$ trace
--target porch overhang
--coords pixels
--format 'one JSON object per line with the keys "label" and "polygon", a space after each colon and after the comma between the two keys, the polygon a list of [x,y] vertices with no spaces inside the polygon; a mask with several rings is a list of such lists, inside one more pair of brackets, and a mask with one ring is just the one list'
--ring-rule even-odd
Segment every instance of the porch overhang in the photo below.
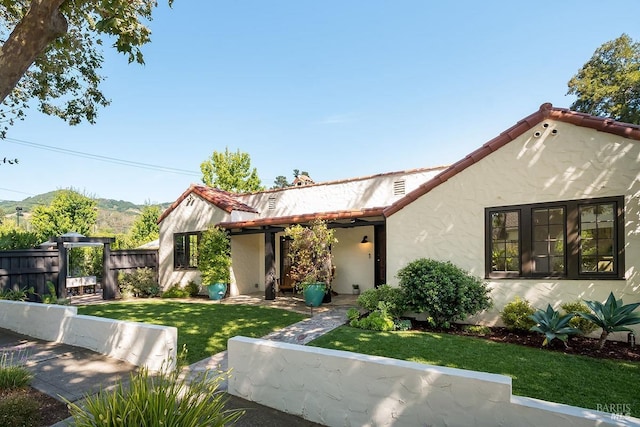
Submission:
{"label": "porch overhang", "polygon": [[319,213],[314,213],[275,217],[260,218],[246,221],[226,222],[219,223],[218,226],[227,230],[232,235],[262,233],[269,231],[275,232],[282,231],[288,226],[298,224],[308,224],[315,220],[322,220],[326,221],[329,228],[346,228],[371,225],[377,225],[384,224],[385,220],[383,213],[384,207],[378,208],[371,208],[359,210],[339,211]]}

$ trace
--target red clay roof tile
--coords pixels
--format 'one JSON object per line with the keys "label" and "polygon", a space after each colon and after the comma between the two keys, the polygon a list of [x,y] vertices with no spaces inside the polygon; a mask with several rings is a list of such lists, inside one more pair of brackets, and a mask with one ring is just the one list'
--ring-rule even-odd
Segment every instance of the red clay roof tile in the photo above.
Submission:
{"label": "red clay roof tile", "polygon": [[452,165],[440,173],[385,209],[383,213],[385,217],[392,215],[431,190],[515,139],[546,119],[561,121],[588,128],[617,135],[636,140],[640,140],[640,126],[616,121],[609,118],[598,117],[561,108],[554,108],[551,103],[545,103],[540,106],[539,110],[519,121],[513,126],[505,131],[462,159]]}

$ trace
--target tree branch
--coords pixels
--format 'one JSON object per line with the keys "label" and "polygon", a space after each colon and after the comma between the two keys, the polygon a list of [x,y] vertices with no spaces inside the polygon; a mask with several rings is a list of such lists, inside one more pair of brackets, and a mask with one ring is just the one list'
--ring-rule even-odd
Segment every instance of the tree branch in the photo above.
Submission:
{"label": "tree branch", "polygon": [[68,22],[60,10],[61,5],[67,0],[32,0],[29,10],[16,26],[0,50],[0,104],[9,95],[18,82],[40,54],[45,51],[48,45],[58,37],[65,34],[68,28]]}

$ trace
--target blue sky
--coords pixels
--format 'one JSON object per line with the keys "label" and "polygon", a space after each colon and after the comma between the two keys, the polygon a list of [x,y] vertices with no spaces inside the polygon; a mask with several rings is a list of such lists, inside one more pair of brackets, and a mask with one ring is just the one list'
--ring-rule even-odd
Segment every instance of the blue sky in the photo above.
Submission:
{"label": "blue sky", "polygon": [[[176,0],[172,10],[161,0],[151,26],[153,42],[144,48],[146,66],[131,64],[111,49],[105,49],[104,91],[113,104],[100,111],[97,125],[71,126],[33,110],[9,131],[9,141],[0,141],[0,157],[20,158],[19,166],[0,165],[0,200],[21,200],[31,195],[72,187],[91,196],[125,200],[136,203],[173,201],[192,183],[200,182],[200,163],[210,157],[213,151],[238,150],[248,153],[265,186],[270,187],[278,174],[292,178],[293,168],[307,171],[316,182],[453,163],[549,101],[559,107],[569,107],[574,98],[566,95],[568,81],[601,44],[626,33],[640,42],[640,3],[636,0],[606,2],[582,0],[524,2],[490,1],[292,1],[238,1]],[[188,171],[180,174],[116,164],[13,143],[12,139],[61,149]]]}

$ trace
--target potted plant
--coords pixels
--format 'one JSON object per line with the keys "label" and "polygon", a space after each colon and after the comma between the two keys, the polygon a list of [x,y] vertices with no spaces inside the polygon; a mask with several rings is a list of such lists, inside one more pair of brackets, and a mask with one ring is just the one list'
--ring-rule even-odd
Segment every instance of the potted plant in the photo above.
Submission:
{"label": "potted plant", "polygon": [[308,227],[304,227],[298,224],[285,228],[285,236],[291,238],[288,255],[291,261],[291,268],[289,275],[304,295],[306,304],[310,306],[319,306],[322,302],[326,295],[331,295],[332,263],[331,246],[338,242],[334,235],[334,230],[329,229],[324,221],[316,220]]}
{"label": "potted plant", "polygon": [[231,264],[229,239],[225,231],[215,226],[210,226],[206,231],[202,233],[199,243],[198,264],[198,269],[201,274],[201,285],[207,287],[210,299],[219,300],[223,298],[227,290],[227,285],[230,280],[230,270]]}

